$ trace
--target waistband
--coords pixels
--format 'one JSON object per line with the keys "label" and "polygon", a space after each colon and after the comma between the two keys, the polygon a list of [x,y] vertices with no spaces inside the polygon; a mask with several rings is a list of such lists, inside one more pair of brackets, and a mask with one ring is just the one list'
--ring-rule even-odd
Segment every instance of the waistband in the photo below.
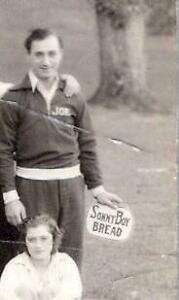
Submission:
{"label": "waistband", "polygon": [[36,180],[61,180],[73,178],[80,176],[81,176],[80,167],[79,163],[78,165],[77,165],[70,167],[60,168],[50,169],[30,168],[21,167],[17,166],[16,169],[16,175],[23,178],[27,179]]}

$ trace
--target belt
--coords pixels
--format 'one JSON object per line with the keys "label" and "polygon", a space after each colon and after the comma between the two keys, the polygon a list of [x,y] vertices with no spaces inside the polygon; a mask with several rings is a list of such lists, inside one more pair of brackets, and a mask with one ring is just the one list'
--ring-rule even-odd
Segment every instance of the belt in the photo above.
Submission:
{"label": "belt", "polygon": [[60,168],[50,169],[28,168],[16,166],[16,175],[23,178],[35,180],[60,180],[74,178],[80,176],[81,176],[80,168],[79,164],[71,167]]}

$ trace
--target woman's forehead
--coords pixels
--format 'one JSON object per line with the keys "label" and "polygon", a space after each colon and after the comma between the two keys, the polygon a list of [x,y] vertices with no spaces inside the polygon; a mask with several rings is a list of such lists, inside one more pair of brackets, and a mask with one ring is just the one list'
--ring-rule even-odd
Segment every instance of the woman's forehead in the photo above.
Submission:
{"label": "woman's forehead", "polygon": [[45,235],[51,235],[49,228],[49,226],[47,225],[39,225],[36,227],[30,227],[27,229],[27,233],[28,237],[30,235],[36,236]]}

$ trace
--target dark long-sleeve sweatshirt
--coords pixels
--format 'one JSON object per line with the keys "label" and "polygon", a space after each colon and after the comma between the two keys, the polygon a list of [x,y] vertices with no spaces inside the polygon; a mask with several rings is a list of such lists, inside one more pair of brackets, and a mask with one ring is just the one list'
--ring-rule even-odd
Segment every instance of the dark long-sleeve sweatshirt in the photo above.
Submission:
{"label": "dark long-sleeve sweatshirt", "polygon": [[[66,98],[63,92],[63,86],[61,80],[55,96],[51,103],[50,112],[47,108],[46,103],[41,94],[36,88],[34,93],[27,75],[21,84],[10,89],[3,97],[4,101],[0,101],[0,183],[5,193],[15,188],[14,165],[14,153],[16,153],[16,161],[18,166],[30,168],[60,168],[73,166],[80,163],[80,167],[86,183],[89,189],[94,188],[102,184],[101,174],[98,165],[98,161],[96,151],[96,142],[87,105],[85,101],[78,95],[74,95],[70,99]],[[73,125],[83,130],[78,130],[73,127],[67,125]]]}

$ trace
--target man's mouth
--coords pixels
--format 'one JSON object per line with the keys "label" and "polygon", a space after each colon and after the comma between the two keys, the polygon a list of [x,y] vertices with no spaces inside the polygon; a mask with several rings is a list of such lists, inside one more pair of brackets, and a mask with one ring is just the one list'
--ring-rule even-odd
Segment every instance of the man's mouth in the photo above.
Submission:
{"label": "man's mouth", "polygon": [[44,71],[48,71],[52,68],[48,67],[41,67],[40,69]]}

